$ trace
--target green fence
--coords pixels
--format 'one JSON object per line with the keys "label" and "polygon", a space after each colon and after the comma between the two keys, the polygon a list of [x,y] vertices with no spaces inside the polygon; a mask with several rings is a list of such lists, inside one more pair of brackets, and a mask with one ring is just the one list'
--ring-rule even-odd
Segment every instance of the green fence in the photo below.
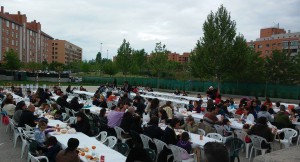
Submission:
{"label": "green fence", "polygon": [[[167,79],[147,78],[121,78],[123,77],[116,78],[112,78],[88,77],[84,77],[83,80],[84,83],[90,83],[96,85],[111,83],[116,79],[119,85],[123,84],[123,82],[127,80],[131,85],[137,86],[141,85],[142,86],[147,86],[155,88],[175,90],[177,88],[181,90],[200,92],[205,92],[209,86],[217,87],[217,82],[209,82],[189,81],[171,80]],[[245,95],[248,96],[267,96],[273,98],[298,99],[299,99],[299,85],[290,85],[268,84],[256,84],[233,82],[223,82],[220,86],[222,95],[223,94]]]}

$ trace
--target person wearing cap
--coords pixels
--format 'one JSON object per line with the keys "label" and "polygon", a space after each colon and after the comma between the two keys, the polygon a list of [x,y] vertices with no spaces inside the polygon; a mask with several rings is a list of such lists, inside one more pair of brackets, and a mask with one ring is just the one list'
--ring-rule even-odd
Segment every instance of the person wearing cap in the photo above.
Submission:
{"label": "person wearing cap", "polygon": [[276,125],[278,129],[287,128],[291,128],[292,124],[290,120],[289,121],[289,116],[285,114],[286,109],[284,105],[280,105],[280,110],[274,117],[274,122],[278,125]]}

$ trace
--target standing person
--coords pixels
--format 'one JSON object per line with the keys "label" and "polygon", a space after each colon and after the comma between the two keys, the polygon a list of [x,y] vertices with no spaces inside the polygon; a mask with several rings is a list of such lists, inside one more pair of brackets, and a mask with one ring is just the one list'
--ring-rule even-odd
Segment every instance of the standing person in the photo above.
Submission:
{"label": "standing person", "polygon": [[79,140],[75,138],[70,138],[67,143],[68,147],[64,150],[62,150],[57,154],[56,158],[56,162],[80,162],[80,159],[78,155],[77,149],[79,145]]}
{"label": "standing person", "polygon": [[129,81],[125,81],[124,84],[124,86],[122,88],[123,91],[129,93],[132,91],[132,86],[127,82]]}
{"label": "standing person", "polygon": [[137,107],[136,108],[136,113],[140,115],[139,116],[143,117],[142,116],[145,110],[145,106],[146,107],[144,103],[142,101],[141,103],[141,98],[139,97],[135,97],[133,100],[133,106]]}
{"label": "standing person", "polygon": [[173,109],[172,102],[171,101],[167,101],[165,105],[163,107],[162,105],[162,110],[163,108],[166,112],[168,116],[168,119],[172,119],[173,117]]}
{"label": "standing person", "polygon": [[133,123],[134,117],[134,113],[135,111],[133,107],[129,107],[127,112],[125,112],[122,118],[120,126],[125,132],[129,132],[131,124]]}
{"label": "standing person", "polygon": [[161,123],[166,123],[168,119],[168,117],[167,113],[164,109],[160,109],[158,113],[159,121]]}
{"label": "standing person", "polygon": [[151,100],[150,107],[149,106],[150,110],[150,118],[153,116],[158,116],[158,114],[159,100],[157,98],[153,98],[155,99]]}
{"label": "standing person", "polygon": [[117,79],[114,78],[113,85],[114,88],[117,88]]}

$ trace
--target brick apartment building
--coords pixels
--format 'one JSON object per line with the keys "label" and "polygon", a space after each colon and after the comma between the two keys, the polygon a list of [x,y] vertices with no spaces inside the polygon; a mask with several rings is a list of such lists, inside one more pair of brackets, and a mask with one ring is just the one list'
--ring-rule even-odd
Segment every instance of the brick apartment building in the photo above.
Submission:
{"label": "brick apartment building", "polygon": [[271,55],[273,50],[282,50],[288,52],[293,56],[300,52],[300,32],[291,33],[289,29],[287,33],[284,29],[277,27],[265,28],[260,30],[260,38],[259,38],[254,41],[248,42],[248,46],[254,48],[256,52],[261,52],[261,56],[263,57]]}
{"label": "brick apartment building", "polygon": [[31,22],[27,22],[27,18],[25,14],[21,14],[20,11],[16,14],[9,14],[8,12],[4,12],[4,8],[5,7],[1,6],[0,19],[0,38],[1,36],[0,45],[0,62],[2,62],[5,56],[5,53],[11,49],[17,52],[19,59],[23,62],[41,62],[47,60],[48,54],[50,51],[50,45],[49,41],[53,39],[53,38],[41,30],[41,24],[35,20]]}
{"label": "brick apartment building", "polygon": [[183,64],[184,63],[188,63],[189,61],[190,53],[186,52],[181,55],[175,52],[173,53],[169,53],[168,55],[168,59],[169,61],[173,61],[178,62]]}
{"label": "brick apartment building", "polygon": [[63,40],[59,40],[55,39],[57,40],[50,40],[51,45],[52,49],[51,48],[52,53],[48,55],[48,61],[49,63],[53,62],[57,62],[65,64],[70,63],[68,62],[78,61],[82,60],[82,48],[79,47],[67,41]]}
{"label": "brick apartment building", "polygon": [[35,20],[31,22],[27,22],[27,16],[19,11],[17,14],[9,14],[8,12],[4,12],[4,8],[5,7],[1,6],[0,17],[0,38],[1,36],[0,45],[0,62],[4,61],[5,53],[11,49],[13,49],[19,56],[20,61],[25,63],[32,62],[36,62],[40,63],[46,60],[49,63],[56,61],[64,64],[76,60],[82,60],[82,49],[79,47],[69,42],[62,40],[56,40],[41,30],[41,24]]}

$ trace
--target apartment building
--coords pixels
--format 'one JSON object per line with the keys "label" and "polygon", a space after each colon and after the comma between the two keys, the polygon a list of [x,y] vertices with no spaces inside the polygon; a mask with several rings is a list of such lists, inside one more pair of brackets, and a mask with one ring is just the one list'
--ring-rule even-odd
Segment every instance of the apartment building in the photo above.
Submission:
{"label": "apartment building", "polygon": [[300,32],[296,32],[292,33],[289,29],[287,33],[284,28],[279,28],[279,24],[278,27],[265,28],[260,30],[260,38],[258,38],[254,41],[248,42],[248,46],[255,49],[255,51],[260,52],[261,52],[261,56],[263,57],[271,55],[273,50],[281,50],[290,53],[292,57],[293,56],[300,52]]}
{"label": "apartment building", "polygon": [[49,40],[49,42],[51,45],[51,54],[48,55],[48,63],[55,62],[64,63],[62,64],[67,64],[74,61],[81,61],[82,59],[82,48],[78,47],[78,46],[71,43],[65,40],[60,40],[57,39],[53,40]]}
{"label": "apartment building", "polygon": [[52,37],[41,30],[41,24],[35,20],[31,22],[27,22],[27,18],[25,14],[21,14],[19,10],[17,14],[9,14],[8,12],[4,12],[4,8],[5,7],[1,6],[0,17],[0,38],[1,36],[0,45],[0,62],[4,61],[5,53],[11,49],[12,49],[18,54],[19,58],[22,62],[37,62],[41,63],[42,61],[47,60],[51,45],[49,41],[54,39]]}
{"label": "apartment building", "polygon": [[168,59],[169,61],[173,61],[178,62],[183,64],[184,63],[190,62],[189,61],[190,53],[186,52],[181,55],[175,52],[173,53],[169,53],[168,55]]}

